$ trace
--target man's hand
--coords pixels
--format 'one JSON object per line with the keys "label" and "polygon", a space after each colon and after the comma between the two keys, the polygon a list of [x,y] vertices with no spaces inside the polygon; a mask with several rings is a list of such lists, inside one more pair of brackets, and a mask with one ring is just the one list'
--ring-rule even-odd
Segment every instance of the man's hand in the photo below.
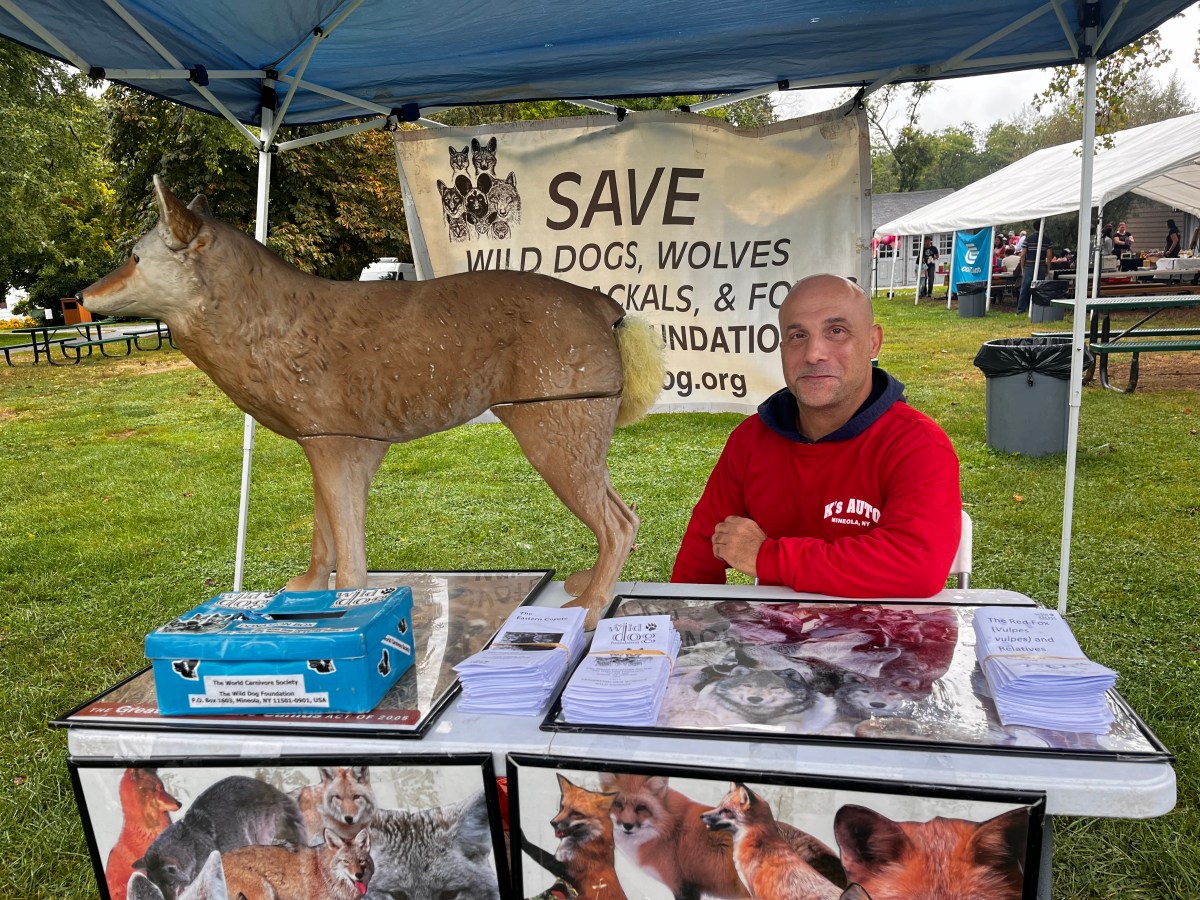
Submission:
{"label": "man's hand", "polygon": [[757,577],[756,565],[757,555],[762,544],[766,539],[766,535],[752,519],[734,516],[730,516],[716,526],[712,541],[714,555],[735,569],[751,577]]}

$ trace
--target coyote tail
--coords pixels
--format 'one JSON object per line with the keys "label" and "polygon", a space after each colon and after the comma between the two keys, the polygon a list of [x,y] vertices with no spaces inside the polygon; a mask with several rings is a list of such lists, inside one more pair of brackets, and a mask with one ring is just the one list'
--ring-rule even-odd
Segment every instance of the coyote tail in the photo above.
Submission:
{"label": "coyote tail", "polygon": [[657,329],[645,319],[637,316],[626,316],[615,327],[621,359],[624,388],[616,422],[617,427],[632,424],[643,417],[658,397],[662,389],[665,366],[663,341]]}

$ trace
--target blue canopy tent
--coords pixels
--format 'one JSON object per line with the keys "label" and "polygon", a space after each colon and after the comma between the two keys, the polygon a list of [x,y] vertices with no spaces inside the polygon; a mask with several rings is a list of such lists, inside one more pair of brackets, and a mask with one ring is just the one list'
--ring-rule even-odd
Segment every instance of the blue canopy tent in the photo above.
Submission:
{"label": "blue canopy tent", "polygon": [[[619,115],[625,112],[594,98],[681,94],[725,94],[693,111],[779,90],[847,86],[870,93],[888,84],[1083,63],[1088,83],[1082,146],[1094,146],[1095,64],[1191,5],[1191,0],[1015,0],[1001,4],[971,0],[768,0],[739,4],[721,0],[498,0],[485,6],[458,0],[221,0],[0,0],[0,35],[90,73],[230,120],[259,149],[260,169],[256,237],[265,241],[271,153],[400,120],[434,124],[426,115],[454,106],[560,98]],[[1076,316],[1067,471],[1073,475],[1081,388],[1083,316]],[[253,422],[247,419],[235,589],[241,588]],[[1091,188],[1091,154],[1083,154],[1078,255],[1086,259]],[[1069,560],[1073,478],[1067,477],[1058,605],[1064,608]],[[317,136],[276,143],[279,127],[363,120]],[[1079,280],[1077,300],[1082,302],[1086,285]]]}

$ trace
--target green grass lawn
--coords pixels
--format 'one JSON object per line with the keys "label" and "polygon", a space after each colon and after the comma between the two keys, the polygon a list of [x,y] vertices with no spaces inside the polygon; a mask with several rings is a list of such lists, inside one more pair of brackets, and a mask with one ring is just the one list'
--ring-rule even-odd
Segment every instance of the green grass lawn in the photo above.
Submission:
{"label": "green grass lawn", "polygon": [[[3,767],[0,792],[0,897],[90,898],[96,890],[66,769],[66,735],[45,723],[144,665],[141,641],[146,631],[232,584],[243,417],[211,383],[175,351],[161,350],[119,359],[90,358],[70,368],[0,366],[0,682],[3,692]],[[1177,757],[1179,802],[1171,814],[1152,820],[1059,819],[1054,869],[1055,898],[1200,898],[1200,817],[1196,808],[1200,721],[1190,698],[1200,697],[1200,490],[1196,462],[1200,444],[1200,356],[1167,355],[1145,360],[1139,390],[1131,396],[1086,387],[1082,409],[1068,618],[1087,653],[1120,672],[1118,688]],[[1029,322],[1008,312],[962,320],[938,302],[915,307],[910,294],[875,304],[886,335],[880,363],[907,384],[909,401],[942,423],[960,453],[964,502],[976,525],[974,586],[1013,589],[1052,607],[1056,603],[1065,457],[1030,459],[989,450],[985,444],[985,381],[971,361],[984,340],[1029,335]],[[374,569],[549,568],[566,574],[590,563],[594,550],[590,534],[557,502],[500,425],[466,427],[392,449],[372,489],[368,529],[368,562]],[[623,578],[665,581],[692,504],[738,415],[677,414],[652,417],[617,434],[610,456],[615,487],[638,511],[644,524]],[[306,566],[312,526],[309,470],[297,446],[260,429],[255,455],[245,587],[274,588]]]}

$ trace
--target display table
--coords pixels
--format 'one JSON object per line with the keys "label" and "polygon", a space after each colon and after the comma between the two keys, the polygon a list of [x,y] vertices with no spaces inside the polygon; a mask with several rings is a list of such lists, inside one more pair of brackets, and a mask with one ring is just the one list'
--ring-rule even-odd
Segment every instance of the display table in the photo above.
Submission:
{"label": "display table", "polygon": [[[611,763],[731,770],[757,775],[820,777],[897,785],[1044,795],[1046,816],[1069,815],[1146,819],[1168,813],[1176,802],[1176,779],[1168,753],[1125,756],[1120,753],[1014,752],[1011,748],[951,747],[936,745],[788,739],[757,740],[753,736],[683,737],[676,734],[610,733],[544,728],[541,719],[462,713],[454,699],[448,703],[422,737],[405,739],[373,735],[253,734],[235,729],[203,731],[94,727],[66,718],[73,763],[202,759],[253,759],[390,757],[403,766],[405,758],[441,754],[491,754],[498,774],[504,773],[507,754],[578,761],[580,765]],[[735,586],[704,586],[622,583],[617,592],[640,597],[721,601],[824,600],[778,588]],[[949,589],[925,601],[899,600],[910,608],[996,605],[1033,606],[1031,599],[1010,591]],[[534,598],[537,605],[558,605],[567,599],[560,582],[549,582]],[[1048,896],[1049,852],[1043,852],[1039,896]]]}

